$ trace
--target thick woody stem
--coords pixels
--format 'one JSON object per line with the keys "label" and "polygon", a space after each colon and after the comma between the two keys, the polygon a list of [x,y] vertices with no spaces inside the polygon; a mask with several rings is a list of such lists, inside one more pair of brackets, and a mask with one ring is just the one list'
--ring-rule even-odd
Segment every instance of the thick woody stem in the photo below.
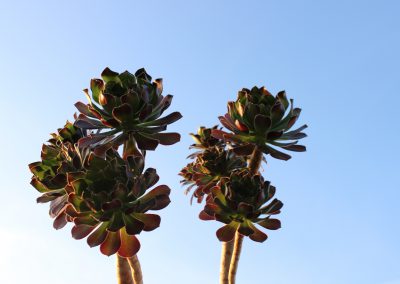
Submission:
{"label": "thick woody stem", "polygon": [[127,258],[127,259],[132,270],[132,272],[133,280],[134,284],[143,284],[143,277],[139,260],[138,259],[137,255],[132,256],[134,257]]}
{"label": "thick woody stem", "polygon": [[256,146],[253,151],[253,152],[248,161],[248,167],[250,171],[251,174],[254,175],[258,173],[262,161],[263,155],[262,150],[261,152],[257,146]]}
{"label": "thick woody stem", "polygon": [[233,240],[228,242],[223,242],[222,247],[221,255],[220,272],[220,284],[229,284],[228,280],[229,278],[229,272],[232,255],[234,242]]}
{"label": "thick woody stem", "polygon": [[120,284],[134,284],[132,276],[132,274],[130,266],[126,258],[123,258],[118,255],[117,256],[117,283]]}
{"label": "thick woody stem", "polygon": [[236,275],[240,257],[241,249],[242,249],[243,237],[239,232],[236,232],[234,244],[233,256],[232,257],[229,273],[229,284],[235,284],[236,280]]}

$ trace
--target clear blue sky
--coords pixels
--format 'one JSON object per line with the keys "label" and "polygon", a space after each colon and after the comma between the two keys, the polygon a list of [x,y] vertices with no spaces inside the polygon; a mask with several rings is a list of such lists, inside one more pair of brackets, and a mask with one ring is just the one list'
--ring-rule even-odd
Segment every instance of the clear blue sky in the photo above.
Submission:
{"label": "clear blue sky", "polygon": [[162,224],[158,230],[140,235],[142,248],[139,252],[146,284],[171,283],[217,283],[220,249],[215,233],[220,224],[198,220],[199,206],[191,206],[180,185],[177,173],[185,164],[191,138],[187,135],[201,125],[211,126],[217,123],[217,117],[226,112],[226,101],[235,99],[239,88],[266,85],[273,93],[285,89],[303,111],[300,122],[308,124],[307,153],[297,153],[289,162],[270,161],[263,174],[277,186],[277,195],[285,204],[281,218],[284,228],[270,233],[270,238],[263,245],[246,240],[238,272],[238,283],[310,284],[400,284],[400,211],[399,156],[400,6],[400,1],[137,1],[2,1],[0,10],[0,93],[2,129],[0,143],[1,155],[0,282],[5,284],[22,283],[58,284],[75,283],[115,283],[115,258],[102,256],[97,249],[90,249],[85,242],[71,239],[69,227],[55,232],[47,215],[48,206],[35,204],[36,192],[29,184],[30,174],[26,165],[39,159],[41,144],[75,112],[74,103],[85,98],[81,90],[107,66],[119,72],[145,67],[153,77],[164,77],[164,92],[175,95],[171,110],[180,110],[185,117],[170,128],[183,134],[181,143],[149,153],[148,166],[157,167],[162,181],[173,189],[171,206],[161,212]]}

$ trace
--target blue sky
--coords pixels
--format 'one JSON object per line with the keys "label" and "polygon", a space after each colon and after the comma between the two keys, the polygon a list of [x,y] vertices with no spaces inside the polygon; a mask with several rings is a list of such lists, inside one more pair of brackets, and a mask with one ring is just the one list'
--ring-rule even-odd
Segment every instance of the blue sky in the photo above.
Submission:
{"label": "blue sky", "polygon": [[98,76],[106,66],[120,72],[145,67],[152,77],[164,77],[164,92],[175,95],[171,110],[180,110],[185,117],[169,128],[182,134],[181,143],[149,153],[148,166],[156,167],[163,182],[173,188],[171,205],[161,212],[163,224],[155,231],[139,235],[142,245],[139,255],[146,283],[217,283],[220,247],[214,231],[221,225],[198,220],[199,205],[190,206],[176,175],[185,164],[191,139],[187,134],[196,131],[199,125],[212,126],[218,122],[217,117],[225,113],[227,101],[235,99],[237,91],[243,87],[266,86],[273,94],[283,89],[303,111],[300,123],[308,123],[307,153],[297,153],[289,162],[270,160],[263,173],[277,188],[277,195],[285,204],[281,217],[283,229],[272,232],[265,243],[259,244],[246,239],[238,273],[238,283],[317,284],[399,284],[400,278],[399,166],[399,132],[398,117],[400,70],[400,3],[396,1],[74,1],[15,1],[1,1],[0,20],[0,66],[2,135],[0,141],[2,151],[0,169],[2,203],[0,207],[0,283],[115,283],[115,258],[102,256],[99,251],[71,238],[69,228],[55,232],[47,215],[48,206],[35,204],[37,193],[29,184],[30,174],[26,165],[39,159],[41,144],[75,112],[73,103],[86,100],[81,90],[88,87],[90,79]]}

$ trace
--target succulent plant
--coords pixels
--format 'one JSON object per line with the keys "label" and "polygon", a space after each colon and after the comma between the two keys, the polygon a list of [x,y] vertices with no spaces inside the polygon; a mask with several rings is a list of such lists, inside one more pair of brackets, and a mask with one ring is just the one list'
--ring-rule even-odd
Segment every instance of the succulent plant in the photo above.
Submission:
{"label": "succulent plant", "polygon": [[188,158],[194,158],[197,156],[196,155],[209,148],[216,147],[224,148],[227,144],[222,139],[218,139],[212,136],[212,131],[214,130],[218,130],[218,126],[216,125],[211,128],[207,128],[203,126],[202,126],[198,129],[197,134],[195,134],[191,133],[190,135],[193,139],[195,143],[190,146],[190,149],[199,149],[200,151],[195,152],[188,156]]}
{"label": "succulent plant", "polygon": [[250,90],[245,88],[239,91],[236,102],[228,102],[228,113],[219,117],[220,122],[229,130],[234,133],[228,133],[221,130],[214,129],[211,134],[216,138],[231,142],[235,145],[233,150],[239,155],[250,155],[256,146],[263,152],[277,159],[288,160],[291,156],[273,147],[279,147],[285,150],[302,152],[306,150],[305,146],[297,144],[299,139],[306,137],[306,134],[302,132],[308,125],[304,125],[294,131],[289,131],[295,123],[300,115],[301,109],[297,108],[293,108],[293,100],[288,100],[284,91],[279,92],[275,97],[263,87],[254,87]]}
{"label": "succulent plant", "polygon": [[160,216],[146,212],[150,210],[159,210],[165,208],[170,202],[169,195],[171,190],[165,185],[161,185],[149,190],[159,179],[155,169],[149,168],[143,172],[144,166],[144,161],[137,160],[136,168],[132,168],[119,154],[116,150],[108,149],[105,160],[91,153],[85,162],[85,169],[81,171],[68,173],[68,201],[67,214],[72,218],[75,225],[72,229],[72,236],[76,239],[82,239],[89,235],[86,242],[92,247],[99,245],[102,253],[106,255],[111,255],[117,252],[121,257],[130,257],[136,254],[141,246],[135,235],[139,234],[142,230],[151,231],[157,228],[160,223]]}
{"label": "succulent plant", "polygon": [[[172,95],[162,96],[162,79],[157,79],[154,83],[144,69],[140,69],[133,75],[127,71],[119,74],[107,68],[102,73],[103,80],[95,79],[91,80],[91,97],[86,89],[89,105],[79,102],[75,105],[81,113],[73,124],[69,122],[53,136],[42,148],[41,161],[30,164],[29,167],[33,175],[31,183],[42,195],[36,200],[41,203],[50,202],[50,216],[55,218],[53,226],[57,229],[64,227],[68,222],[73,222],[72,235],[76,240],[87,237],[87,242],[91,247],[99,245],[102,253],[108,255],[116,253],[123,257],[130,257],[136,254],[141,246],[135,235],[143,231],[152,231],[160,225],[160,217],[147,211],[164,209],[170,202],[168,185],[160,185],[151,189],[159,179],[155,169],[151,168],[144,170],[144,157],[147,150],[154,150],[158,144],[170,145],[179,141],[180,137],[179,133],[159,133],[166,129],[167,125],[181,118],[180,112],[175,112],[161,118],[161,116],[171,103]],[[119,145],[123,145],[122,157],[118,151]]]}
{"label": "succulent plant", "polygon": [[134,75],[126,71],[120,74],[107,68],[101,74],[102,79],[92,79],[90,84],[91,96],[88,90],[84,90],[89,101],[89,105],[78,101],[75,105],[81,113],[75,123],[78,128],[98,130],[97,132],[79,141],[79,147],[94,146],[96,155],[103,156],[110,147],[116,148],[125,143],[131,144],[129,155],[137,156],[141,155],[140,150],[155,150],[158,144],[171,145],[179,141],[181,136],[177,133],[163,133],[168,125],[178,120],[183,116],[178,112],[174,112],[161,118],[165,110],[171,105],[172,95],[162,96],[163,88],[162,79],[156,79],[153,83],[151,76],[146,73],[145,69],[138,69]]}
{"label": "succulent plant", "polygon": [[246,163],[244,159],[235,155],[232,151],[216,146],[205,149],[203,152],[197,154],[195,161],[187,165],[179,174],[185,179],[180,182],[184,185],[189,185],[187,192],[188,192],[194,187],[196,187],[191,198],[195,197],[199,203],[202,201],[204,196],[210,193],[210,189],[216,185],[222,177],[228,177],[233,170],[240,168],[246,167]]}
{"label": "succulent plant", "polygon": [[137,157],[129,162],[123,159],[117,151],[111,148],[106,151],[105,158],[97,156],[87,148],[81,149],[75,144],[80,138],[85,137],[80,129],[68,122],[64,128],[59,130],[58,134],[53,134],[53,138],[49,140],[49,144],[42,145],[42,161],[30,164],[29,166],[33,174],[31,184],[43,195],[37,199],[39,203],[51,201],[50,210],[51,217],[56,217],[53,225],[57,230],[63,227],[69,222],[73,222],[72,235],[75,239],[80,239],[90,235],[87,240],[90,247],[101,245],[100,249],[103,254],[110,255],[116,253],[124,257],[130,257],[136,254],[140,247],[140,243],[135,236],[142,231],[151,231],[158,227],[161,219],[158,215],[145,213],[150,210],[160,210],[167,206],[170,202],[169,196],[170,190],[165,184],[148,191],[159,179],[155,169],[149,168],[144,172],[144,161],[142,157]]}
{"label": "succulent plant", "polygon": [[41,154],[41,161],[29,164],[30,171],[34,174],[31,180],[31,185],[42,194],[37,200],[38,203],[42,203],[51,202],[49,214],[54,219],[53,227],[57,229],[64,227],[68,219],[65,211],[65,207],[67,203],[68,194],[65,188],[67,185],[67,176],[68,172],[79,171],[82,167],[80,154],[75,147],[75,143],[80,139],[87,136],[85,131],[76,127],[68,121],[63,128],[59,129],[57,133],[53,133],[51,138],[47,144],[43,144]]}
{"label": "succulent plant", "polygon": [[255,225],[259,225],[267,229],[274,230],[279,229],[281,225],[278,219],[271,218],[271,215],[279,214],[282,207],[283,203],[277,199],[270,201],[275,194],[276,189],[268,181],[264,181],[263,177],[259,174],[251,175],[248,169],[234,170],[228,178],[222,178],[218,185],[213,187],[210,195],[208,195],[205,207],[200,213],[199,217],[203,220],[216,220],[226,224],[216,231],[217,236],[220,241],[229,242],[234,238],[236,231],[243,235],[247,236],[254,241],[261,242],[267,240],[267,235],[258,229]]}

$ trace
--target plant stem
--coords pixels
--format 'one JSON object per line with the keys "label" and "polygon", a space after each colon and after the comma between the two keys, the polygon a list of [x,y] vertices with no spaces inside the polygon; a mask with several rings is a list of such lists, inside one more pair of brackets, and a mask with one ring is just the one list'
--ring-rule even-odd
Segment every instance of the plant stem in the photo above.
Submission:
{"label": "plant stem", "polygon": [[232,255],[234,241],[233,240],[231,241],[222,243],[221,259],[220,268],[220,284],[229,284],[228,280],[229,275],[229,271]]}
{"label": "plant stem", "polygon": [[134,284],[143,284],[143,278],[140,263],[138,259],[137,255],[132,256],[134,257],[127,258],[128,261],[133,273],[132,272],[133,280]]}
{"label": "plant stem", "polygon": [[[133,283],[136,284],[143,284],[143,279],[140,262],[139,261],[137,255],[135,255],[129,258],[126,258],[127,262],[130,267],[131,278],[133,278]],[[125,157],[126,153],[127,146],[127,142],[125,142],[123,148],[123,157]]]}
{"label": "plant stem", "polygon": [[235,237],[233,254],[230,267],[229,274],[229,284],[235,284],[236,280],[236,275],[240,257],[240,255],[242,247],[243,239],[243,235],[241,235],[237,230]]}
{"label": "plant stem", "polygon": [[120,284],[131,284],[135,283],[133,281],[131,269],[129,264],[126,258],[120,257],[118,254],[117,257],[117,283]]}
{"label": "plant stem", "polygon": [[[240,255],[242,247],[243,239],[243,235],[242,235],[237,231],[235,235],[233,254],[231,260],[229,272],[229,284],[235,284],[236,280],[236,275],[240,257]],[[262,161],[263,155],[262,150],[261,152],[257,146],[254,149],[252,154],[248,161],[248,167],[251,174],[254,175],[258,173]]]}
{"label": "plant stem", "polygon": [[262,161],[263,155],[262,150],[261,152],[257,146],[256,146],[253,151],[253,152],[248,161],[248,167],[251,174],[254,175],[258,173]]}

